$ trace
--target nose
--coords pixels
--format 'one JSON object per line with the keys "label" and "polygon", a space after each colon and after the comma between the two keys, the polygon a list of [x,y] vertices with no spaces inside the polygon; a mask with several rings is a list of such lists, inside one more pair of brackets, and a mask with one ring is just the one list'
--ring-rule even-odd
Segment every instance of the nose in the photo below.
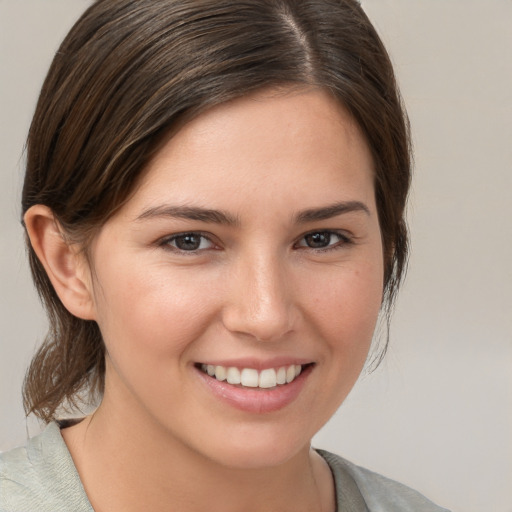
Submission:
{"label": "nose", "polygon": [[222,314],[224,326],[231,332],[247,336],[259,341],[278,341],[293,330],[297,315],[294,303],[292,291],[284,263],[277,257],[264,255],[260,257],[241,258],[231,274],[230,279],[230,285],[226,287],[228,291]]}

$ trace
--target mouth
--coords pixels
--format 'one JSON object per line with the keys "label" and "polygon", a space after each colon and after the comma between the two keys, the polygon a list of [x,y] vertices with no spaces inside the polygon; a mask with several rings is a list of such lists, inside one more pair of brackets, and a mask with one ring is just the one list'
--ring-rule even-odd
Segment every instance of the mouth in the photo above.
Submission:
{"label": "mouth", "polygon": [[275,361],[275,367],[261,366],[257,363],[238,361],[222,365],[218,364],[198,363],[194,365],[200,379],[212,395],[227,405],[246,413],[255,414],[273,413],[286,408],[294,402],[300,395],[316,365],[314,362],[307,362],[303,364],[299,361],[286,361]]}
{"label": "mouth", "polygon": [[225,382],[235,387],[244,388],[272,390],[290,384],[304,372],[314,365],[314,363],[302,364],[294,364],[259,370],[252,368],[240,368],[232,366],[226,366],[197,363],[196,368],[213,379],[220,382]]}

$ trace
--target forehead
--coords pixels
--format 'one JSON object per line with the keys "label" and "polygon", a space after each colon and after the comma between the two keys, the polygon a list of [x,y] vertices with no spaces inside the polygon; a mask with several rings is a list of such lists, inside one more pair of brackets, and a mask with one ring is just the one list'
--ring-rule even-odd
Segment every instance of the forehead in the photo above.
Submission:
{"label": "forehead", "polygon": [[214,203],[229,197],[235,204],[242,191],[251,192],[250,198],[272,192],[280,197],[297,195],[306,201],[305,190],[312,200],[328,201],[325,195],[332,195],[333,202],[340,200],[340,195],[350,195],[373,192],[373,164],[370,152],[357,124],[343,106],[326,92],[318,89],[305,89],[297,91],[272,90],[237,99],[211,108],[186,124],[163,144],[143,174],[139,186],[130,203],[133,208],[141,207],[148,202],[176,201],[186,204],[200,197]]}

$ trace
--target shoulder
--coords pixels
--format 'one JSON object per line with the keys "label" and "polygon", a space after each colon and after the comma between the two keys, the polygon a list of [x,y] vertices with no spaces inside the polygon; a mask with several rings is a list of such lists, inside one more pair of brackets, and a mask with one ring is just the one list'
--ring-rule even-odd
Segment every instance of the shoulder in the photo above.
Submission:
{"label": "shoulder", "polygon": [[0,512],[16,512],[36,510],[40,512],[53,512],[73,510],[77,512],[92,512],[92,508],[87,499],[70,455],[60,433],[59,425],[51,422],[41,434],[29,440],[26,446],[16,448],[7,452],[0,454]]}
{"label": "shoulder", "polygon": [[336,489],[339,501],[343,499],[342,489],[338,487],[341,474],[349,475],[356,485],[364,500],[369,512],[448,512],[447,510],[436,505],[418,492],[398,482],[356,465],[337,455],[321,450],[317,450],[330,466],[336,482]]}

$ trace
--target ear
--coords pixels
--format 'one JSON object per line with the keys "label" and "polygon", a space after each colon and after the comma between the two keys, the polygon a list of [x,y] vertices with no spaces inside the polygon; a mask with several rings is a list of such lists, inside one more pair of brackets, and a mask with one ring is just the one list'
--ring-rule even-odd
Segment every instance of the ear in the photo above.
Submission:
{"label": "ear", "polygon": [[24,221],[32,247],[45,270],[58,296],[68,311],[75,316],[87,320],[95,320],[94,298],[90,271],[86,259],[77,246],[66,241],[61,227],[55,218],[51,209],[42,205],[34,205],[25,213]]}

